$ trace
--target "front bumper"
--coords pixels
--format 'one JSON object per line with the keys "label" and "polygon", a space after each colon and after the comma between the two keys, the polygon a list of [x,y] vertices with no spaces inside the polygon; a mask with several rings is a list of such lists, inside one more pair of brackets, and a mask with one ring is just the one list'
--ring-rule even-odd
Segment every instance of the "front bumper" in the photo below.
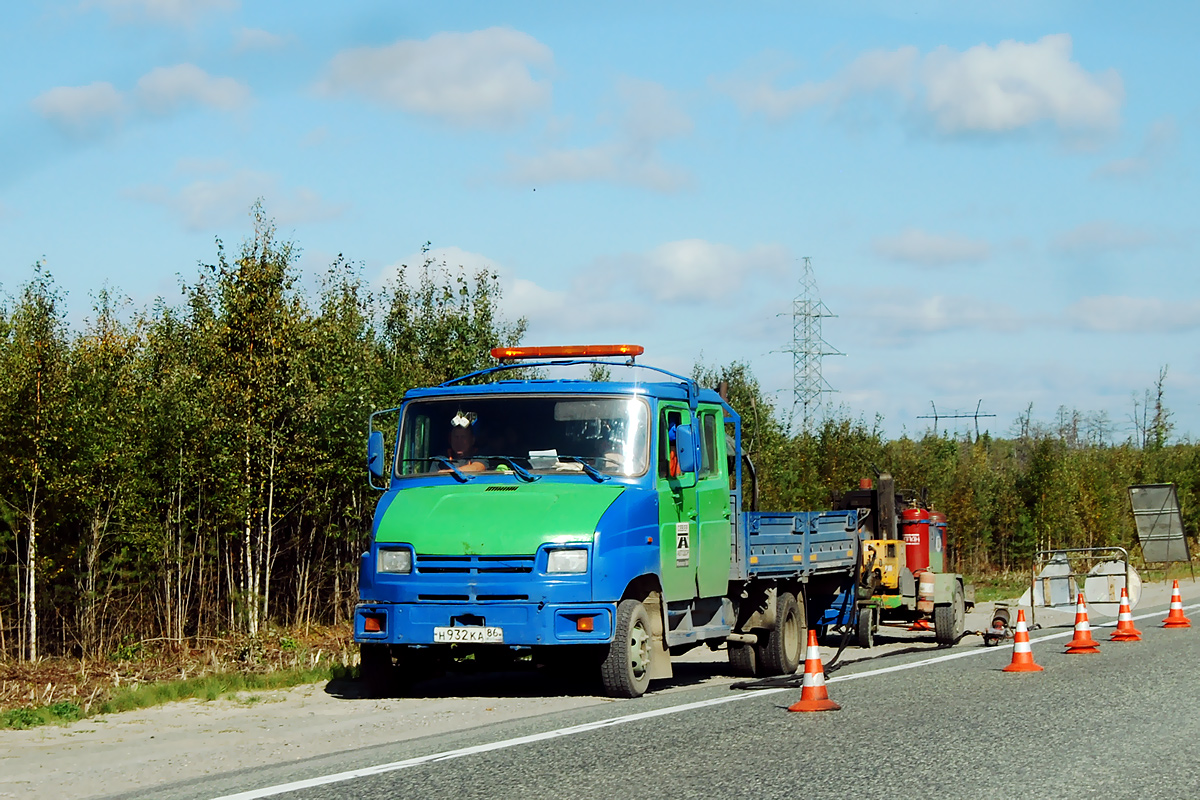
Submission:
{"label": "front bumper", "polygon": [[[457,626],[475,626],[498,627],[503,630],[503,645],[527,646],[561,644],[599,644],[611,641],[616,605],[611,603],[422,603],[362,603],[357,606],[354,617],[354,638],[355,642],[418,645],[434,645],[434,627]],[[582,617],[591,617],[591,631],[579,631],[578,620]],[[365,630],[369,617],[381,628],[378,632]]]}

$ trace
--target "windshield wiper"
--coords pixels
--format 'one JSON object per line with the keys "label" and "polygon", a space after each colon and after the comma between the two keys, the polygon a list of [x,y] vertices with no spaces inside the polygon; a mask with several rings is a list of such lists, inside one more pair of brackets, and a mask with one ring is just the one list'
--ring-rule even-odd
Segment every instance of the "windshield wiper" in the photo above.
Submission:
{"label": "windshield wiper", "polygon": [[486,455],[488,456],[477,456],[478,459],[495,459],[510,467],[519,478],[528,482],[533,482],[540,479],[542,476],[532,474],[524,468],[518,465],[513,458],[506,456]]}
{"label": "windshield wiper", "polygon": [[468,475],[459,469],[451,460],[446,457],[438,456],[430,456],[429,460],[443,464],[450,469],[458,480],[465,483],[476,477]]}
{"label": "windshield wiper", "polygon": [[580,464],[587,475],[598,482],[604,482],[610,480],[611,476],[602,473],[589,464],[582,457],[559,455],[559,459]]}

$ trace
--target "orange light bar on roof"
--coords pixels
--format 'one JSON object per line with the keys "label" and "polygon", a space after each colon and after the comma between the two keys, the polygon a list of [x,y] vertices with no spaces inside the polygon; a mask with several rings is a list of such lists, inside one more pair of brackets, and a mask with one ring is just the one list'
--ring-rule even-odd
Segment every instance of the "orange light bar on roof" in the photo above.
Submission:
{"label": "orange light bar on roof", "polygon": [[494,358],[502,360],[515,360],[539,358],[585,357],[638,356],[644,354],[644,347],[639,345],[618,344],[616,345],[586,345],[527,347],[501,347],[492,349],[491,354]]}

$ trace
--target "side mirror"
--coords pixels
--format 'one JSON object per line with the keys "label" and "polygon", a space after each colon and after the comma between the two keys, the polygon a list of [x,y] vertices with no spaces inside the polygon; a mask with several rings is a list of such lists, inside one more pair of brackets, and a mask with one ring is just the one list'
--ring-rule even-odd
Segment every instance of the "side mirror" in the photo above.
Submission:
{"label": "side mirror", "polygon": [[679,425],[676,429],[676,441],[677,455],[680,471],[685,474],[690,473],[695,473],[697,469],[695,440],[692,427],[688,425]]}
{"label": "side mirror", "polygon": [[368,457],[367,466],[370,474],[375,480],[383,481],[385,477],[384,464],[385,460],[383,435],[382,431],[375,430],[370,432],[368,440]]}

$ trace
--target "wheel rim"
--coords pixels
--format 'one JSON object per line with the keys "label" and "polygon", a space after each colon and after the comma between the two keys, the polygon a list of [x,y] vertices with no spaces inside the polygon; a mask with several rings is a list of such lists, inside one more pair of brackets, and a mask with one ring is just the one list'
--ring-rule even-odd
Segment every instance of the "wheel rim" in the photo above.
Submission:
{"label": "wheel rim", "polygon": [[784,621],[783,630],[783,643],[785,652],[790,660],[798,662],[800,654],[800,639],[798,615],[793,612],[788,614]]}
{"label": "wheel rim", "polygon": [[640,679],[647,673],[650,657],[649,635],[645,627],[640,622],[633,626],[630,632],[630,663],[631,671],[635,679]]}

